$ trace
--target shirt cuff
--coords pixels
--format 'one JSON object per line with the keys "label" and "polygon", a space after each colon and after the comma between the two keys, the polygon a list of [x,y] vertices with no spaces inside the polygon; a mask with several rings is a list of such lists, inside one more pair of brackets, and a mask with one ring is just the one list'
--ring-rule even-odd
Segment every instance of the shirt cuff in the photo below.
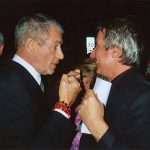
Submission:
{"label": "shirt cuff", "polygon": [[59,109],[54,109],[54,111],[56,111],[60,113],[68,119],[71,117],[69,116],[63,111]]}

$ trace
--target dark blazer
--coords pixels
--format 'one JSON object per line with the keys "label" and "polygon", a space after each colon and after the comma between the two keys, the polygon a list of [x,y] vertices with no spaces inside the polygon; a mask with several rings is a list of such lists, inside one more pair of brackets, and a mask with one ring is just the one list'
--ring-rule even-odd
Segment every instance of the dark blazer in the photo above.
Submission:
{"label": "dark blazer", "polygon": [[83,135],[80,142],[80,148],[97,149],[97,148],[108,149],[117,149],[115,148],[122,149],[150,149],[150,83],[137,72],[138,71],[132,68],[123,73],[117,77],[112,81],[112,86],[106,107],[105,108],[105,112],[104,116],[107,123],[109,127],[109,129],[97,143],[91,135]]}
{"label": "dark blazer", "polygon": [[61,114],[57,112],[52,112],[48,110],[48,106],[41,89],[38,84],[27,70],[23,67],[14,61],[10,61],[1,67],[0,72],[0,148],[62,148],[64,144],[68,141],[72,128],[70,121]]}

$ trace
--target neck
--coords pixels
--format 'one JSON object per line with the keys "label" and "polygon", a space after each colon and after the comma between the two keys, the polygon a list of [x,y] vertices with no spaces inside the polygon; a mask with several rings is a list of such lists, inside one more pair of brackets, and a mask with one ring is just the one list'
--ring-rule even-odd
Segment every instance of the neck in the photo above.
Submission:
{"label": "neck", "polygon": [[122,65],[118,67],[115,67],[115,71],[113,72],[111,78],[110,76],[110,80],[112,80],[122,73],[131,68],[133,67],[131,66]]}

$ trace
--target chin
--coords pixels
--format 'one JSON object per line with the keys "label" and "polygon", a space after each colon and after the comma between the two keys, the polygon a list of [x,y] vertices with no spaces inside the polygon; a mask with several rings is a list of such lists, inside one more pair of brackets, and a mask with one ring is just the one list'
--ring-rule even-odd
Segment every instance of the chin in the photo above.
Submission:
{"label": "chin", "polygon": [[96,69],[96,74],[99,75],[99,71],[97,70]]}
{"label": "chin", "polygon": [[54,68],[53,70],[49,70],[47,74],[51,75],[54,74],[55,70]]}
{"label": "chin", "polygon": [[97,76],[98,75],[102,75],[103,74],[99,71],[96,71]]}

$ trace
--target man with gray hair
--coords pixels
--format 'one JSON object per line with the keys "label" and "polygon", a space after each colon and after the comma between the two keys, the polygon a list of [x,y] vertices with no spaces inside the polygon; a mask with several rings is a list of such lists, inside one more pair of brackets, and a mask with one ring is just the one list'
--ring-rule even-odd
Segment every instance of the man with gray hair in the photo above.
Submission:
{"label": "man with gray hair", "polygon": [[42,14],[35,14],[30,16],[21,18],[18,23],[15,30],[15,37],[16,53],[11,61],[8,62],[3,65],[0,70],[0,131],[0,148],[4,149],[5,148],[12,149],[23,148],[50,149],[63,148],[68,141],[72,130],[72,126],[70,120],[70,108],[77,96],[80,91],[80,85],[76,79],[80,77],[78,71],[76,77],[64,74],[61,80],[59,90],[59,98],[58,102],[54,105],[53,111],[48,110],[48,106],[43,92],[43,88],[41,88],[42,83],[41,79],[41,75],[50,75],[54,73],[56,66],[64,57],[61,47],[62,41],[63,43],[62,36],[63,30],[61,26],[57,21]]}
{"label": "man with gray hair", "polygon": [[2,33],[0,31],[0,55],[2,55],[4,46],[4,37]]}
{"label": "man with gray hair", "polygon": [[150,112],[150,83],[143,77],[138,73],[137,68],[140,62],[140,54],[142,51],[143,46],[142,46],[136,29],[132,22],[125,18],[121,18],[113,21],[103,26],[99,27],[96,40],[96,47],[92,52],[90,56],[95,60],[96,64],[96,73],[108,78],[112,82],[112,86],[110,92],[107,103],[105,107],[100,101],[97,96],[92,90],[88,90],[84,96],[81,104],[79,107],[78,112],[81,119],[87,127],[91,133],[91,135],[83,134],[80,140],[80,144],[79,149],[143,149],[150,149],[150,118],[149,120]]}

